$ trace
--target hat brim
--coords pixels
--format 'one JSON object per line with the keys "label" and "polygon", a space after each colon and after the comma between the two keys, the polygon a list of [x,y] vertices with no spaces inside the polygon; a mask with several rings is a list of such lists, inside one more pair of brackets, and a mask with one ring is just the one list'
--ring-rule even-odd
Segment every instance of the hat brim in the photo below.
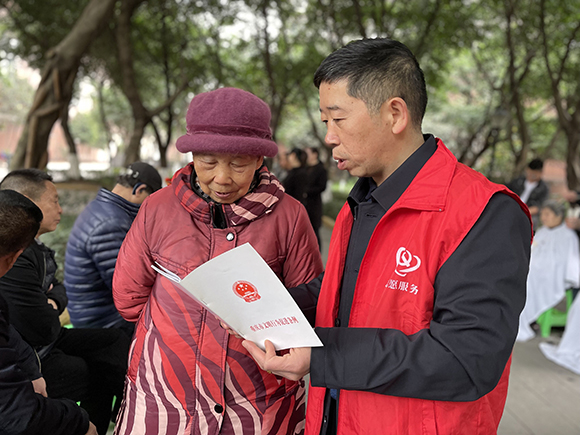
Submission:
{"label": "hat brim", "polygon": [[176,149],[182,153],[192,152],[193,153],[217,153],[258,156],[273,157],[278,153],[278,145],[273,140],[241,136],[228,136],[215,134],[201,133],[194,134],[187,134],[178,138],[176,142]]}

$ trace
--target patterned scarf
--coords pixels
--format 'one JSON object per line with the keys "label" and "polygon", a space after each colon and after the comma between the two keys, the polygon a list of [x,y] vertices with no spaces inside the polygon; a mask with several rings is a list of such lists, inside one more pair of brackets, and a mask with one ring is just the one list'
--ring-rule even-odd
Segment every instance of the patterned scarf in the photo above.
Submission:
{"label": "patterned scarf", "polygon": [[[284,189],[279,180],[263,166],[257,172],[257,181],[247,194],[232,204],[222,204],[228,226],[235,226],[256,220],[263,216],[272,212],[275,206],[284,194]],[[203,198],[191,189],[191,181],[194,171],[193,162],[175,173],[171,184],[177,197],[186,210],[204,223],[211,224],[211,212],[214,202],[205,194]]]}

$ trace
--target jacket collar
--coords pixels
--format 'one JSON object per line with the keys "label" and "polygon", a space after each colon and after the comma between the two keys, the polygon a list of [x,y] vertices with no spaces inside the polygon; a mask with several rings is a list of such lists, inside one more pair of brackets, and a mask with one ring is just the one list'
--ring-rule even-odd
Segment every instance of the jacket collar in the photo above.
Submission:
{"label": "jacket collar", "polygon": [[379,204],[386,213],[399,199],[416,177],[419,172],[434,154],[437,149],[437,142],[433,135],[424,135],[425,142],[405,161],[378,187],[371,178],[360,178],[349,195],[348,201],[352,212],[357,205],[363,202],[372,200]]}
{"label": "jacket collar", "polygon": [[96,199],[101,202],[112,203],[125,211],[133,217],[135,217],[139,211],[140,205],[133,203],[114,193],[106,189],[101,188],[97,194]]}
{"label": "jacket collar", "polygon": [[440,139],[436,138],[437,149],[430,159],[424,165],[400,198],[396,205],[402,207],[420,209],[430,211],[442,211],[445,207],[452,178],[455,172],[458,163],[456,158]]}

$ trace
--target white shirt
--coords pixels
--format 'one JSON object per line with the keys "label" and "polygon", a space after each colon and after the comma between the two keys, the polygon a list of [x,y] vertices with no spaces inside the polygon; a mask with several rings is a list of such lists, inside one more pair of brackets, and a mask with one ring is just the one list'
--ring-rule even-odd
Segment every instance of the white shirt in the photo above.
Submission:
{"label": "white shirt", "polygon": [[537,186],[539,182],[538,181],[532,182],[531,182],[526,179],[524,182],[524,189],[519,198],[523,201],[521,202],[527,203],[527,201],[531,193]]}

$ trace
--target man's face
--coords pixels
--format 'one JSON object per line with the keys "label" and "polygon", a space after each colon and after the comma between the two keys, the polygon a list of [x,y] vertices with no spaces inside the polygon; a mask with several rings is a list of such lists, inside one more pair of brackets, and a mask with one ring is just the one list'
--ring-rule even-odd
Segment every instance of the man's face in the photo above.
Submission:
{"label": "man's face", "polygon": [[230,204],[236,201],[242,197],[248,192],[254,177],[255,172],[262,165],[263,157],[249,156],[217,153],[215,154],[196,154],[192,157],[200,188],[215,201],[219,203]]}
{"label": "man's face", "polygon": [[392,137],[392,133],[379,114],[375,115],[370,115],[364,102],[347,94],[347,80],[334,83],[322,82],[319,89],[321,118],[327,127],[325,141],[332,149],[332,154],[340,170],[347,170],[351,175],[359,177],[371,177],[379,186],[390,174],[386,171],[393,159],[396,150],[389,146]]}
{"label": "man's face", "polygon": [[542,170],[536,170],[530,169],[530,167],[526,168],[526,179],[530,182],[536,182],[540,180],[542,175]]}
{"label": "man's face", "polygon": [[33,202],[41,209],[44,217],[40,225],[38,235],[54,231],[59,223],[61,218],[62,210],[59,203],[57,190],[54,184],[49,181],[45,181],[45,190],[39,199]]}

